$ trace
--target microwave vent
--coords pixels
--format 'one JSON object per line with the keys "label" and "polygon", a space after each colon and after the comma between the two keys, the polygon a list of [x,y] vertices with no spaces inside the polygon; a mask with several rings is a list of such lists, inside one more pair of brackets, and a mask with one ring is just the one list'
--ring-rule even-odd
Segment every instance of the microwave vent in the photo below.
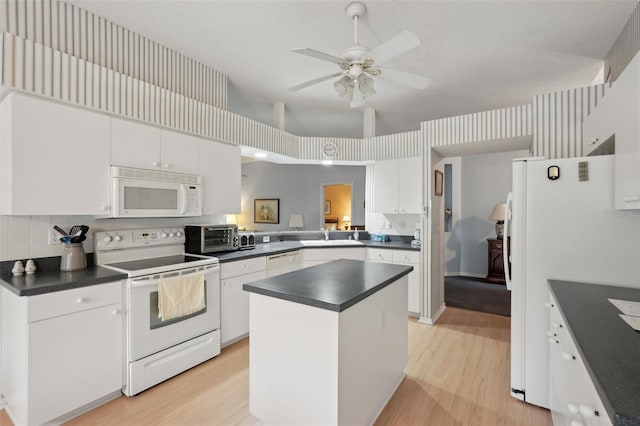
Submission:
{"label": "microwave vent", "polygon": [[111,166],[111,175],[115,178],[125,178],[172,182],[193,185],[200,185],[200,176],[179,173],[165,172],[161,171],[140,169],[115,166]]}

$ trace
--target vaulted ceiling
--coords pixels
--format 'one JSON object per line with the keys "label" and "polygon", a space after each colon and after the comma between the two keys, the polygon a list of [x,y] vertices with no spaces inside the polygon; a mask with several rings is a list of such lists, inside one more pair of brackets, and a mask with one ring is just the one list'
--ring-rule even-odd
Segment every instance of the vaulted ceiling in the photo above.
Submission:
{"label": "vaulted ceiling", "polygon": [[[377,93],[365,104],[376,110],[376,135],[417,130],[421,121],[528,103],[535,94],[591,84],[602,62],[638,2],[631,1],[366,1],[368,12],[360,21],[360,43],[373,48],[403,30],[411,30],[423,41],[420,46],[390,61],[389,66],[430,77],[433,83],[425,90],[410,89],[381,78],[376,80]],[[229,75],[229,110],[268,124],[273,124],[273,102],[286,103],[286,130],[301,136],[362,137],[363,108],[353,109],[332,89],[333,79],[293,93],[286,89],[299,83],[337,71],[337,65],[292,53],[291,48],[306,47],[337,55],[353,44],[353,23],[345,14],[346,1],[304,1],[78,0],[73,3],[190,56]]]}

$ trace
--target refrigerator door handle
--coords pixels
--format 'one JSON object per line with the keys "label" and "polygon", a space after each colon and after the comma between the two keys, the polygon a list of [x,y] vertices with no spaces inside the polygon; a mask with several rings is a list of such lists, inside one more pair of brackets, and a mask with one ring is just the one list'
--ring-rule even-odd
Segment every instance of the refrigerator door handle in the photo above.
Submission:
{"label": "refrigerator door handle", "polygon": [[510,191],[507,196],[504,228],[503,239],[503,257],[504,267],[506,286],[509,291],[512,287],[512,282],[510,270],[509,265],[509,256],[508,237],[511,222],[512,214],[513,197]]}

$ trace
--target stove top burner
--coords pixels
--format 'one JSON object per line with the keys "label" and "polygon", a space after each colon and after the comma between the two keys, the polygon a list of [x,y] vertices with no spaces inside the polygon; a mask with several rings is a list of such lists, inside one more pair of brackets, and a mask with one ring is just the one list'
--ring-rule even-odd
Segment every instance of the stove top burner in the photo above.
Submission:
{"label": "stove top burner", "polygon": [[188,267],[190,262],[194,262],[211,261],[206,263],[216,263],[214,258],[199,257],[188,255],[173,255],[171,256],[161,257],[130,261],[121,262],[104,265],[110,267],[126,271],[137,271],[150,269],[154,268],[165,267],[169,269],[173,266],[181,266]]}

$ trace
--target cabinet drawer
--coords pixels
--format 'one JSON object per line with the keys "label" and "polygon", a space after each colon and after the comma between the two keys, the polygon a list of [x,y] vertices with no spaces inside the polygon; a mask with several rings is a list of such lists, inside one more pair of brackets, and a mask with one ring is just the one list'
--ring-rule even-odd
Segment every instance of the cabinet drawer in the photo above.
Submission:
{"label": "cabinet drawer", "polygon": [[389,262],[389,263],[393,262],[393,250],[376,248],[367,248],[367,260],[373,261],[384,262]]}
{"label": "cabinet drawer", "polygon": [[27,301],[28,305],[28,322],[33,322],[45,319],[87,310],[107,305],[118,303],[122,301],[122,282],[114,282],[105,284],[91,286],[73,289],[35,296],[30,296]]}
{"label": "cabinet drawer", "polygon": [[225,263],[221,264],[221,278],[223,279],[229,277],[237,276],[266,270],[266,257],[259,257],[240,261]]}
{"label": "cabinet drawer", "polygon": [[393,250],[393,263],[400,263],[419,264],[420,260],[420,251],[402,250]]}

